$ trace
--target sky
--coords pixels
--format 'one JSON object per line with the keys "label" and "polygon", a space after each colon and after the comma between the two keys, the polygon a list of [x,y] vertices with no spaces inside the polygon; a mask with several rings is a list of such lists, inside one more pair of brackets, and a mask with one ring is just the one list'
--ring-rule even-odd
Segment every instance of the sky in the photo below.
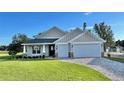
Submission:
{"label": "sky", "polygon": [[29,37],[32,38],[32,36],[33,36],[41,32],[46,31],[51,28],[51,27],[56,26],[65,31],[69,31],[69,30],[74,28],[77,27],[83,27],[83,22],[86,22],[87,24],[87,28],[91,28],[93,27],[95,23],[105,22],[106,24],[111,26],[112,30],[113,31],[115,40],[119,40],[117,39],[123,40],[124,38],[124,12],[0,12],[0,45],[7,45],[12,42],[11,41],[13,36],[18,33],[25,34]]}

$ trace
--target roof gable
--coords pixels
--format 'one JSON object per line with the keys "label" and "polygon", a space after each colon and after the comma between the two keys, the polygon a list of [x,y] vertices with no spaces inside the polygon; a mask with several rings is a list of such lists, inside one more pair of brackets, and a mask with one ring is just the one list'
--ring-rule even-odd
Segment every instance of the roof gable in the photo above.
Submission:
{"label": "roof gable", "polygon": [[38,39],[47,38],[59,38],[63,36],[64,34],[65,36],[65,32],[60,29],[59,28],[54,26],[55,27],[50,28],[48,31],[38,34],[40,35],[38,35],[34,37]]}
{"label": "roof gable", "polygon": [[80,34],[84,32],[79,28],[75,28],[77,29],[72,30],[68,33],[53,43],[64,43],[69,41]]}
{"label": "roof gable", "polygon": [[104,42],[106,41],[92,33],[88,31],[87,31],[81,34],[69,41],[70,42]]}

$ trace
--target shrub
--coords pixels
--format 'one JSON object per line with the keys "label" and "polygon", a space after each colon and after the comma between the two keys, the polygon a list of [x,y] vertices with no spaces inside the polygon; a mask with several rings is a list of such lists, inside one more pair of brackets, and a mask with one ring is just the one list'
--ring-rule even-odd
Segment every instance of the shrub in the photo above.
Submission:
{"label": "shrub", "polygon": [[42,58],[41,54],[39,57]]}
{"label": "shrub", "polygon": [[42,57],[44,60],[45,56],[45,55],[43,55]]}
{"label": "shrub", "polygon": [[28,56],[29,59],[31,59],[31,56]]}
{"label": "shrub", "polygon": [[9,51],[8,54],[11,55],[12,58],[16,58],[16,56],[17,52],[15,51]]}
{"label": "shrub", "polygon": [[28,57],[24,56],[24,60],[25,59]]}
{"label": "shrub", "polygon": [[32,58],[36,58],[34,55]]}
{"label": "shrub", "polygon": [[111,54],[109,53],[107,55],[109,59],[111,56]]}

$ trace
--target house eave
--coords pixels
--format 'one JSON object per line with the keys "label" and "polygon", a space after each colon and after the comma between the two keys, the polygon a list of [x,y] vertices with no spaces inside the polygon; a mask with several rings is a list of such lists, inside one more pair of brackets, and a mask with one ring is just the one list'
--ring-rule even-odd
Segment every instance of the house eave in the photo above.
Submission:
{"label": "house eave", "polygon": [[74,44],[102,44],[102,42],[97,42],[99,41],[95,42],[97,41],[91,41],[89,42],[71,42]]}
{"label": "house eave", "polygon": [[24,44],[20,44],[23,45],[50,45],[55,43],[22,43]]}

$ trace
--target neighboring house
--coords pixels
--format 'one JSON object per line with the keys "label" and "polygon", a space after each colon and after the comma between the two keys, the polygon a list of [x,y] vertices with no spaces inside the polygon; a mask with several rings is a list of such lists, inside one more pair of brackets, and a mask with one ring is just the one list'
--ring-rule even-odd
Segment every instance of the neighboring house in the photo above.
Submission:
{"label": "neighboring house", "polygon": [[106,52],[119,52],[119,53],[123,52],[123,47],[119,46],[115,46],[113,47],[108,47],[106,50]]}
{"label": "neighboring house", "polygon": [[74,29],[67,33],[56,27],[53,27],[47,31],[39,34],[35,36],[35,38],[30,40],[26,43],[22,44],[24,46],[23,49],[23,53],[27,56],[44,56],[42,55],[49,56],[54,56],[60,58],[65,58],[72,57],[70,58],[85,57],[101,57],[102,52],[104,52],[103,49],[103,45],[105,41],[94,34],[88,31],[82,31],[82,29],[78,28]]}

